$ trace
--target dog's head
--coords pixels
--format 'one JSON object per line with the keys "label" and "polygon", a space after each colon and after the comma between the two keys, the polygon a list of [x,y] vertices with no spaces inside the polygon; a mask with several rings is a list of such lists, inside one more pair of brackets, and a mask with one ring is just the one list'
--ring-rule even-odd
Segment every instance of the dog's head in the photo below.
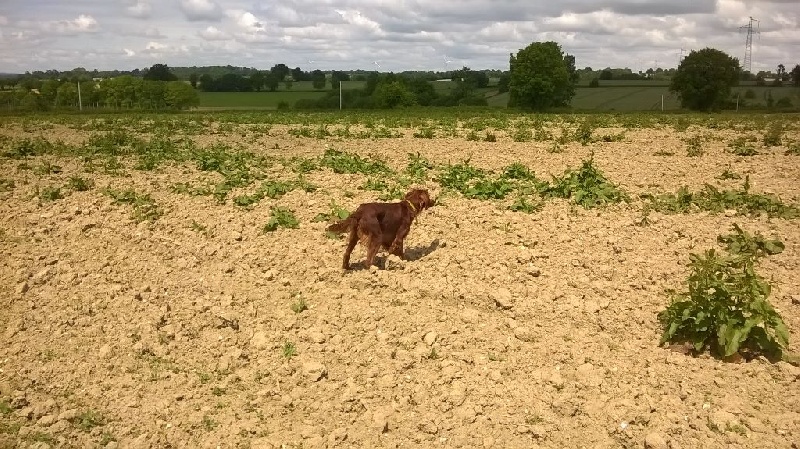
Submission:
{"label": "dog's head", "polygon": [[419,212],[423,210],[434,206],[435,202],[430,196],[427,190],[423,189],[413,189],[406,194],[404,199],[408,201],[416,207]]}

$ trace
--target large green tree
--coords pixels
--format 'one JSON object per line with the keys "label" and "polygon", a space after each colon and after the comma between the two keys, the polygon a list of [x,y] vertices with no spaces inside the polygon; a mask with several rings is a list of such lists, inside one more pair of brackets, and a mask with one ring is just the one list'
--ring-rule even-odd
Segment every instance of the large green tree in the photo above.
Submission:
{"label": "large green tree", "polygon": [[575,87],[577,80],[574,63],[574,57],[563,52],[561,48],[556,42],[534,42],[510,57],[509,106],[535,110],[542,110],[554,107],[567,106],[575,94]]}
{"label": "large green tree", "polygon": [[325,73],[318,69],[311,72],[312,87],[317,90],[324,89],[326,84],[326,78]]}
{"label": "large green tree", "polygon": [[153,64],[147,71],[143,77],[145,80],[166,81],[172,81],[177,80],[177,76],[172,73],[169,68],[166,64]]}
{"label": "large green tree", "polygon": [[740,68],[738,59],[730,56],[724,52],[711,48],[706,48],[691,52],[681,62],[675,74],[672,78],[669,90],[676,93],[681,102],[681,106],[692,110],[705,111],[722,109],[729,100],[732,87],[738,85]]}

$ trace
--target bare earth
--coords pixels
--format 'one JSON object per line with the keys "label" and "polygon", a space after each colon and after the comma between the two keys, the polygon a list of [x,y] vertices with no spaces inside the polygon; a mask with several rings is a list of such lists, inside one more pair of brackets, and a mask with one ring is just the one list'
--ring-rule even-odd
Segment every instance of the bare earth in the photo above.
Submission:
{"label": "bare earth", "polygon": [[[590,211],[561,200],[548,200],[541,211],[531,214],[506,210],[511,200],[481,201],[443,192],[431,173],[425,185],[441,203],[418,217],[406,242],[409,261],[389,260],[385,266],[363,269],[364,247],[353,252],[354,270],[345,274],[340,267],[345,242],[325,236],[326,221],[312,221],[317,214],[329,211],[331,200],[351,211],[360,203],[377,200],[378,192],[359,189],[368,176],[321,169],[304,175],[318,190],[296,189],[277,199],[265,198],[249,209],[232,204],[233,196],[254,191],[258,184],[232,191],[223,205],[210,196],[175,193],[172,184],[220,182],[220,174],[199,171],[193,162],[165,164],[154,170],[135,170],[135,158],[122,158],[122,173],[88,172],[79,157],[46,155],[20,159],[0,158],[0,178],[14,183],[0,192],[0,447],[219,448],[325,447],[662,448],[787,448],[800,446],[800,369],[785,362],[772,363],[763,358],[734,364],[658,346],[662,330],[655,315],[670,303],[665,288],[684,289],[689,253],[720,247],[715,238],[736,223],[749,232],[779,237],[786,245],[783,253],[763,259],[758,269],[774,286],[770,299],[790,329],[790,352],[800,352],[800,221],[697,212],[674,215],[650,213],[650,226],[636,226],[643,213],[638,193],[703,187],[738,188],[748,173],[753,191],[775,193],[786,203],[800,203],[800,156],[783,155],[786,147],[760,148],[761,155],[740,158],[725,150],[735,131],[693,128],[681,134],[672,128],[628,130],[622,142],[568,143],[561,153],[549,153],[552,142],[514,142],[501,131],[495,143],[453,138],[419,139],[406,129],[403,137],[384,139],[316,139],[291,136],[283,126],[248,139],[235,125],[231,132],[191,135],[199,147],[225,141],[261,155],[318,157],[329,147],[363,155],[376,154],[397,170],[405,168],[408,153],[417,152],[436,165],[471,158],[471,165],[493,170],[521,161],[544,180],[580,165],[593,149],[595,165],[635,200]],[[100,190],[106,187],[149,193],[164,213],[155,222],[135,222],[130,205],[116,204]],[[79,145],[94,132],[59,125],[43,130],[6,122],[0,134],[13,139],[40,136]],[[88,191],[66,191],[63,199],[40,201],[35,195],[46,186],[64,186],[73,175],[95,181]],[[273,205],[289,207],[300,221],[299,228],[262,232]],[[703,157],[687,157],[683,138],[696,132],[710,135]],[[297,177],[278,162],[269,171],[277,180]],[[37,175],[35,168],[49,162],[62,171]],[[743,176],[737,180],[716,179],[726,168]],[[301,298],[309,308],[294,312]]]}

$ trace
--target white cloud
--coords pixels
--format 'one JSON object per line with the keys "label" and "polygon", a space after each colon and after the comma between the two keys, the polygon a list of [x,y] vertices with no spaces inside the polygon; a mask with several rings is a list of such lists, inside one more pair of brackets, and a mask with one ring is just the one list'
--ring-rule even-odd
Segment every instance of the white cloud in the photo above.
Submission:
{"label": "white cloud", "polygon": [[222,31],[213,26],[209,26],[203,30],[198,33],[202,38],[208,41],[214,41],[227,40],[231,38],[227,33]]}
{"label": "white cloud", "polygon": [[38,25],[38,28],[46,32],[61,34],[66,34],[89,33],[98,31],[99,27],[97,20],[90,15],[80,14],[77,18],[69,20],[63,20],[36,22],[21,22],[24,24],[29,24]]}
{"label": "white cloud", "polygon": [[9,22],[7,18],[5,16],[1,15],[0,16],[0,25],[7,25]]}
{"label": "white cloud", "polygon": [[214,2],[210,0],[180,0],[179,3],[180,8],[184,13],[188,20],[193,21],[217,21],[221,18],[222,14],[220,7]]}
{"label": "white cloud", "polygon": [[124,48],[123,50],[125,54],[125,56],[130,57],[132,57],[136,55],[136,52],[127,48]]}
{"label": "white cloud", "polygon": [[362,15],[361,11],[355,10],[341,10],[337,9],[336,11],[346,23],[371,32],[377,35],[381,35],[385,34],[381,28],[380,24]]}
{"label": "white cloud", "polygon": [[126,14],[132,17],[142,19],[150,18],[152,11],[152,7],[149,1],[145,0],[135,0],[131,1],[126,1],[130,5],[126,7]]}

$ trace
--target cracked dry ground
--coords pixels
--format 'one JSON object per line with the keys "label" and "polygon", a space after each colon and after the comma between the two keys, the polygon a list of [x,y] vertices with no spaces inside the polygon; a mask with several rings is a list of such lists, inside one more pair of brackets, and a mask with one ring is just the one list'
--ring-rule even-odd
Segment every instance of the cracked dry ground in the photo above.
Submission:
{"label": "cracked dry ground", "polygon": [[[658,346],[661,330],[655,315],[668,304],[667,288],[683,289],[689,253],[717,247],[716,237],[737,223],[746,230],[782,238],[786,251],[760,261],[759,269],[774,285],[771,300],[791,330],[790,350],[800,351],[800,290],[800,234],[798,221],[704,213],[669,215],[652,212],[650,226],[635,226],[642,214],[640,201],[589,210],[551,199],[534,215],[502,209],[503,201],[481,201],[443,194],[436,181],[425,182],[441,203],[418,218],[406,242],[411,261],[388,260],[386,269],[340,271],[343,241],[325,237],[325,223],[312,220],[334,200],[349,210],[379,195],[357,187],[367,178],[320,169],[305,176],[318,190],[294,190],[277,199],[265,198],[249,209],[172,191],[174,183],[221,179],[186,162],[146,171],[133,169],[135,158],[123,158],[119,173],[87,172],[81,158],[49,156],[0,160],[5,189],[0,194],[2,269],[0,276],[0,447],[258,448],[269,447],[554,447],[787,448],[800,443],[800,372],[785,362],[726,363],[707,356],[693,357]],[[276,130],[243,143],[235,133],[191,137],[201,143],[227,141],[263,155],[319,157],[327,144],[352,153],[382,155],[397,170],[405,166],[407,152],[416,151],[436,164],[460,160],[470,153],[475,166],[494,170],[519,160],[544,178],[578,165],[593,149],[596,166],[634,197],[654,186],[673,193],[680,185],[738,187],[742,181],[715,179],[726,168],[750,176],[753,191],[771,191],[796,204],[800,192],[798,159],[775,147],[752,157],[735,157],[724,150],[731,135],[715,129],[702,158],[685,157],[684,143],[672,128],[629,130],[623,142],[564,145],[564,153],[550,154],[548,142],[514,142],[501,134],[498,143],[435,139],[327,140],[296,138]],[[117,205],[99,190],[107,186],[150,194],[164,214],[152,223],[133,221],[130,205]],[[0,132],[12,138],[39,136],[81,143],[91,133],[59,126],[44,132],[8,125]],[[93,180],[95,187],[48,202],[38,202],[35,188],[66,184],[73,175]],[[261,233],[273,204],[294,209],[300,228]],[[40,175],[19,165],[36,168],[48,162],[62,170]],[[277,162],[269,173],[289,179],[294,175]],[[353,254],[354,263],[364,259],[361,245]],[[653,156],[658,149],[676,153],[671,156]]]}

